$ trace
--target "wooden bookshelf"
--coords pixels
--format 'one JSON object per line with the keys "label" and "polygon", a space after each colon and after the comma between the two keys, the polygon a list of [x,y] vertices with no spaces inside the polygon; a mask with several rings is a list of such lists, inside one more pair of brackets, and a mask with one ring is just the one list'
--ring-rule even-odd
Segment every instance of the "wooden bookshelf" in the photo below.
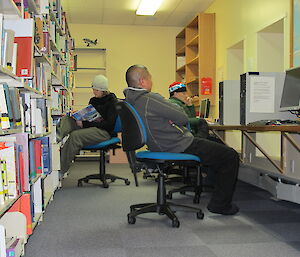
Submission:
{"label": "wooden bookshelf", "polygon": [[[176,37],[176,80],[186,83],[188,92],[190,96],[198,96],[195,105],[199,105],[199,101],[208,97],[213,105],[217,99],[216,95],[217,93],[216,88],[215,75],[216,71],[215,56],[216,49],[215,48],[215,14],[211,13],[199,13]],[[201,79],[206,77],[211,77],[213,82],[212,93],[211,95],[201,95]],[[184,65],[178,67],[178,63],[182,64],[182,60],[178,60],[184,56]]]}

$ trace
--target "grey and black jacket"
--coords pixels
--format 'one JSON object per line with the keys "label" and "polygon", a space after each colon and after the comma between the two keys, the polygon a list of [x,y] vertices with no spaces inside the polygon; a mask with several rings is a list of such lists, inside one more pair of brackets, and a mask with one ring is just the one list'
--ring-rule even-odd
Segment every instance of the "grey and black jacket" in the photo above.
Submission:
{"label": "grey and black jacket", "polygon": [[188,117],[179,106],[174,105],[157,93],[148,92],[148,91],[144,89],[128,87],[123,91],[127,101],[136,109],[144,123],[147,131],[147,147],[152,151],[165,152],[163,151],[178,153],[183,152],[193,141],[194,137],[187,128],[188,122]]}

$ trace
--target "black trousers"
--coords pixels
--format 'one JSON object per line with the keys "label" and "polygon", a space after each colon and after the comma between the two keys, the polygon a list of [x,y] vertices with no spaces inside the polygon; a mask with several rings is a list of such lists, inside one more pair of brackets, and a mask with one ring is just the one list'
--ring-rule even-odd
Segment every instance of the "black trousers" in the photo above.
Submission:
{"label": "black trousers", "polygon": [[219,208],[224,208],[230,205],[231,203],[236,184],[238,174],[239,166],[239,157],[237,152],[233,149],[223,144],[211,141],[207,139],[199,138],[195,137],[192,143],[184,152],[185,153],[192,154],[198,156],[201,160],[204,166],[208,166],[216,174],[215,187],[212,197],[210,201],[209,206]]}

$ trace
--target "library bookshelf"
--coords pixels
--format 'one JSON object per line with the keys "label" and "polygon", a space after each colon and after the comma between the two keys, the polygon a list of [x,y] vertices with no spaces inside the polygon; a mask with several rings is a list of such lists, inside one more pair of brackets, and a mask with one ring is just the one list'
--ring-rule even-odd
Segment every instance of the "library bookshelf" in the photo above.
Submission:
{"label": "library bookshelf", "polygon": [[[24,254],[24,245],[36,226],[41,222],[47,206],[52,200],[56,189],[60,187],[59,168],[59,147],[55,141],[55,123],[57,118],[69,110],[72,99],[73,74],[69,66],[73,61],[74,42],[68,29],[66,15],[61,6],[61,0],[0,0],[0,7],[0,69],[0,122],[0,166],[1,170],[0,183],[0,257],[6,257],[9,248],[9,256],[20,256]],[[9,246],[14,244],[14,249]]]}

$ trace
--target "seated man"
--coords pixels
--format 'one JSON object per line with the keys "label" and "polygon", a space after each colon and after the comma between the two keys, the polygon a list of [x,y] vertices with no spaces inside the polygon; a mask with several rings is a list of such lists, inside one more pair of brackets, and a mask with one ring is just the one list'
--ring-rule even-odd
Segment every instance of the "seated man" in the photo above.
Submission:
{"label": "seated man", "polygon": [[196,117],[195,107],[192,103],[192,99],[188,96],[187,92],[186,85],[180,82],[174,82],[169,86],[170,102],[176,104],[182,108],[187,115],[188,116],[188,120],[190,125],[192,134],[197,137],[206,138],[209,136],[209,130],[208,125],[205,119],[199,118]]}
{"label": "seated man", "polygon": [[114,93],[109,92],[108,87],[108,81],[106,77],[102,75],[96,75],[92,83],[92,88],[94,96],[88,101],[98,112],[101,116],[101,121],[77,121],[69,116],[64,116],[57,125],[57,139],[60,141],[69,134],[68,138],[61,148],[61,175],[68,171],[72,161],[82,148],[86,146],[102,142],[108,140],[113,136],[116,136],[114,130],[117,114],[115,106],[117,99]]}
{"label": "seated man", "polygon": [[239,211],[238,207],[232,203],[232,199],[236,184],[239,166],[239,156],[235,150],[225,145],[216,143],[203,138],[194,137],[187,128],[188,120],[187,116],[180,107],[171,103],[160,95],[156,93],[151,93],[152,85],[152,80],[151,75],[145,66],[141,65],[134,65],[129,67],[126,73],[126,79],[128,86],[124,91],[126,99],[137,110],[145,125],[148,133],[147,144],[150,151],[181,153],[193,154],[200,157],[204,165],[212,168],[217,175],[214,192],[210,201],[207,207],[210,212],[226,215],[234,215]]}
{"label": "seated man", "polygon": [[188,96],[187,91],[186,85],[180,82],[173,82],[169,87],[169,92],[170,96],[169,101],[181,107],[188,117],[189,125],[190,125],[191,133],[196,137],[205,138],[215,142],[223,144],[223,143],[220,139],[209,133],[209,127],[207,122],[204,118],[200,118],[196,117],[195,107],[192,103],[192,98]]}

